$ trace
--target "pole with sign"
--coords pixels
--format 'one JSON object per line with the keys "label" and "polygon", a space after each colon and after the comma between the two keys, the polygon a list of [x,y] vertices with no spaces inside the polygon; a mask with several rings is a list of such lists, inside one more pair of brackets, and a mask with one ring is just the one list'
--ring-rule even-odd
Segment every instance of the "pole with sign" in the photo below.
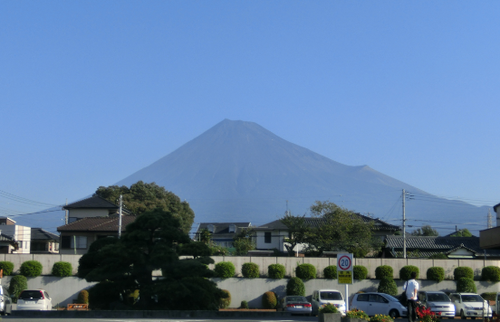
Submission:
{"label": "pole with sign", "polygon": [[339,284],[345,284],[345,290],[346,312],[349,308],[348,297],[349,299],[348,290],[348,285],[353,283],[353,253],[342,253],[337,255],[337,272],[338,276],[337,276]]}

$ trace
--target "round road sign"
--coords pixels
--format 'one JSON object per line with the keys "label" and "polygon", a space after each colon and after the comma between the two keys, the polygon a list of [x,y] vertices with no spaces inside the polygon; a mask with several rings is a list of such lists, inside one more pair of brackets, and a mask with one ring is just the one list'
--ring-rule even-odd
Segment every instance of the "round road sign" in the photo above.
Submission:
{"label": "round road sign", "polygon": [[338,259],[338,265],[340,269],[345,271],[350,269],[352,264],[351,262],[351,258],[345,254]]}

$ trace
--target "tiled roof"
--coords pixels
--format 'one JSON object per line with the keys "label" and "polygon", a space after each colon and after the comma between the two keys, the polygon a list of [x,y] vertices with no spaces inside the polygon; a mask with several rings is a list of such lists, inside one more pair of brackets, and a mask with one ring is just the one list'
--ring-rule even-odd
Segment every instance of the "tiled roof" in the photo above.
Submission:
{"label": "tiled roof", "polygon": [[96,195],[76,202],[67,205],[62,208],[64,209],[116,209],[120,208],[116,205]]}
{"label": "tiled roof", "polygon": [[[118,217],[87,217],[57,228],[58,232],[77,232],[75,231],[84,232],[113,232],[118,231],[118,227],[119,223]],[[136,217],[134,216],[122,216],[122,226],[121,230],[125,232],[125,227],[130,223],[134,221]]]}
{"label": "tiled roof", "polygon": [[59,235],[43,230],[45,229],[39,228],[31,228],[31,240],[45,240],[49,241],[50,240],[54,240],[58,241],[59,239]]}

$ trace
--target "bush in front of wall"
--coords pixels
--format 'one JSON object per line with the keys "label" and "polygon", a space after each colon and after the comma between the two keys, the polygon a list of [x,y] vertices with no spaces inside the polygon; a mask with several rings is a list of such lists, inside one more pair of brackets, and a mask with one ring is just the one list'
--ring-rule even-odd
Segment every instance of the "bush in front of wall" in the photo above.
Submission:
{"label": "bush in front of wall", "polygon": [[496,300],[496,296],[497,292],[486,292],[479,295],[481,296],[481,297],[486,300],[490,301],[494,301]]}
{"label": "bush in front of wall", "polygon": [[367,278],[368,272],[367,268],[361,265],[354,265],[353,268],[353,278],[357,280],[362,280]]}
{"label": "bush in front of wall", "polygon": [[325,267],[323,271],[324,278],[329,279],[337,279],[337,266],[333,265],[332,265]]}
{"label": "bush in front of wall", "polygon": [[3,271],[3,276],[7,276],[12,275],[12,273],[14,269],[14,265],[12,262],[8,261],[0,261],[0,269],[4,270]]}
{"label": "bush in front of wall", "polygon": [[296,272],[296,276],[304,280],[315,279],[316,277],[316,268],[314,265],[310,264],[299,264],[301,265],[297,265],[295,272]]}
{"label": "bush in front of wall", "polygon": [[277,298],[275,293],[271,291],[267,291],[269,292],[265,292],[262,297],[262,306],[266,309],[275,309],[277,305]]}
{"label": "bush in front of wall", "polygon": [[77,303],[80,304],[88,304],[89,302],[89,292],[86,290],[81,290],[78,294],[77,299]]}
{"label": "bush in front of wall", "polygon": [[268,266],[268,272],[269,278],[276,279],[283,279],[286,273],[286,269],[284,265],[280,264],[272,264]]}
{"label": "bush in front of wall", "polygon": [[397,286],[395,282],[392,278],[388,277],[383,277],[380,281],[377,291],[377,292],[382,293],[383,293],[395,296],[398,294]]}
{"label": "bush in front of wall", "polygon": [[486,281],[496,282],[500,281],[500,268],[496,266],[487,266],[482,269],[481,278],[481,280]]}
{"label": "bush in front of wall", "polygon": [[235,274],[235,267],[233,263],[231,262],[220,262],[215,265],[215,269],[214,270],[217,277],[224,278],[230,278],[234,276]]}
{"label": "bush in front of wall", "polygon": [[244,263],[242,266],[242,273],[243,277],[248,278],[257,278],[260,276],[259,273],[259,267],[257,264],[253,263]]}
{"label": "bush in front of wall", "polygon": [[445,276],[445,273],[444,268],[440,267],[429,267],[426,274],[427,280],[432,280],[438,282],[438,283],[444,280]]}
{"label": "bush in front of wall", "polygon": [[376,279],[382,280],[383,278],[387,277],[391,279],[393,279],[393,269],[391,266],[385,265],[380,265],[382,266],[378,266],[375,271],[375,275]]}
{"label": "bush in front of wall", "polygon": [[43,268],[42,264],[38,261],[34,260],[29,260],[31,261],[26,261],[21,264],[20,271],[21,275],[23,275],[27,277],[36,277],[41,275]]}
{"label": "bush in front of wall", "polygon": [[54,264],[52,268],[52,274],[53,276],[62,277],[67,277],[72,275],[72,267],[71,263],[62,261],[61,261],[54,263]]}
{"label": "bush in front of wall", "polygon": [[221,291],[223,292],[228,296],[220,299],[220,308],[224,309],[229,307],[231,303],[231,295],[229,291],[224,289]]}
{"label": "bush in front of wall", "polygon": [[243,300],[242,302],[241,300],[240,309],[249,309],[249,306],[247,301]]}
{"label": "bush in front of wall", "polygon": [[406,281],[410,279],[411,279],[411,273],[414,272],[416,273],[416,279],[420,278],[419,277],[419,268],[415,266],[411,265],[408,265],[401,268],[399,274],[400,272],[400,279]]}
{"label": "bush in front of wall", "polygon": [[296,295],[305,296],[305,286],[302,280],[301,279],[297,277],[293,277],[287,282],[286,289],[286,294],[289,295]]}
{"label": "bush in front of wall", "polygon": [[462,293],[477,293],[477,291],[475,283],[473,279],[462,277],[456,282],[457,292]]}
{"label": "bush in front of wall", "polygon": [[473,280],[474,278],[474,273],[471,267],[456,267],[454,270],[454,280],[457,281],[461,279],[462,278],[468,278]]}
{"label": "bush in front of wall", "polygon": [[17,300],[19,296],[22,291],[27,289],[27,278],[23,275],[16,275],[15,277],[14,275],[10,281],[9,288],[9,292],[11,296],[14,303],[17,303]]}

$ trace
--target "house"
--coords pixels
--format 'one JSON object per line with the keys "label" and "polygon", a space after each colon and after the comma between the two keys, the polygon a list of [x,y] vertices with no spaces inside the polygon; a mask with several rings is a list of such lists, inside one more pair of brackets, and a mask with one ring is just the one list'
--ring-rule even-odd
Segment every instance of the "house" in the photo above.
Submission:
{"label": "house", "polygon": [[233,241],[235,236],[243,230],[246,230],[252,227],[250,222],[241,222],[211,223],[208,222],[204,223],[200,223],[199,227],[195,233],[195,240],[200,241],[202,231],[206,229],[211,235],[211,240],[213,244],[224,247],[228,248],[233,247]]}
{"label": "house", "polygon": [[500,249],[500,203],[493,207],[494,211],[496,215],[496,227],[495,227],[480,231],[480,244],[482,248],[487,249]]}
{"label": "house", "polygon": [[31,228],[31,254],[55,254],[59,253],[59,235],[49,232],[41,228]]}
{"label": "house", "polygon": [[[57,230],[60,234],[60,245],[59,254],[84,254],[88,251],[88,247],[97,239],[108,237],[117,237],[119,228],[119,207],[112,203],[96,195],[65,206],[62,208],[68,211],[67,224],[63,226],[58,227]],[[135,216],[124,210],[124,214],[122,217],[121,232],[124,232],[127,225],[135,220]]]}
{"label": "house", "polygon": [[[428,258],[433,255],[440,254],[445,254],[448,258],[461,259],[496,259],[500,258],[500,250],[488,250],[481,248],[479,237],[460,237],[438,236],[406,236],[406,248],[407,258]],[[384,257],[388,257],[399,258],[403,257],[403,236],[386,236],[385,241],[385,246],[383,250]]]}
{"label": "house", "polygon": [[[15,221],[9,218],[5,217],[0,217],[0,233],[2,237],[0,239],[1,243],[0,244],[0,252],[5,254],[9,253],[24,254],[30,254],[31,234],[31,228],[25,226],[17,225]],[[9,243],[7,246],[7,242]]]}
{"label": "house", "polygon": [[[289,228],[279,220],[275,220],[275,221],[253,228],[255,233],[256,249],[261,250],[273,250],[275,249],[281,252],[286,252],[285,239],[289,237]],[[372,231],[373,235],[382,239],[389,234],[393,234],[401,230],[399,226],[389,224],[379,219],[375,219],[358,213],[353,214],[357,216],[366,223],[371,222],[373,223],[373,229]],[[316,217],[304,217],[306,225],[310,227],[319,227],[324,221],[322,218]],[[297,251],[301,252],[308,246],[304,244],[300,244]]]}

